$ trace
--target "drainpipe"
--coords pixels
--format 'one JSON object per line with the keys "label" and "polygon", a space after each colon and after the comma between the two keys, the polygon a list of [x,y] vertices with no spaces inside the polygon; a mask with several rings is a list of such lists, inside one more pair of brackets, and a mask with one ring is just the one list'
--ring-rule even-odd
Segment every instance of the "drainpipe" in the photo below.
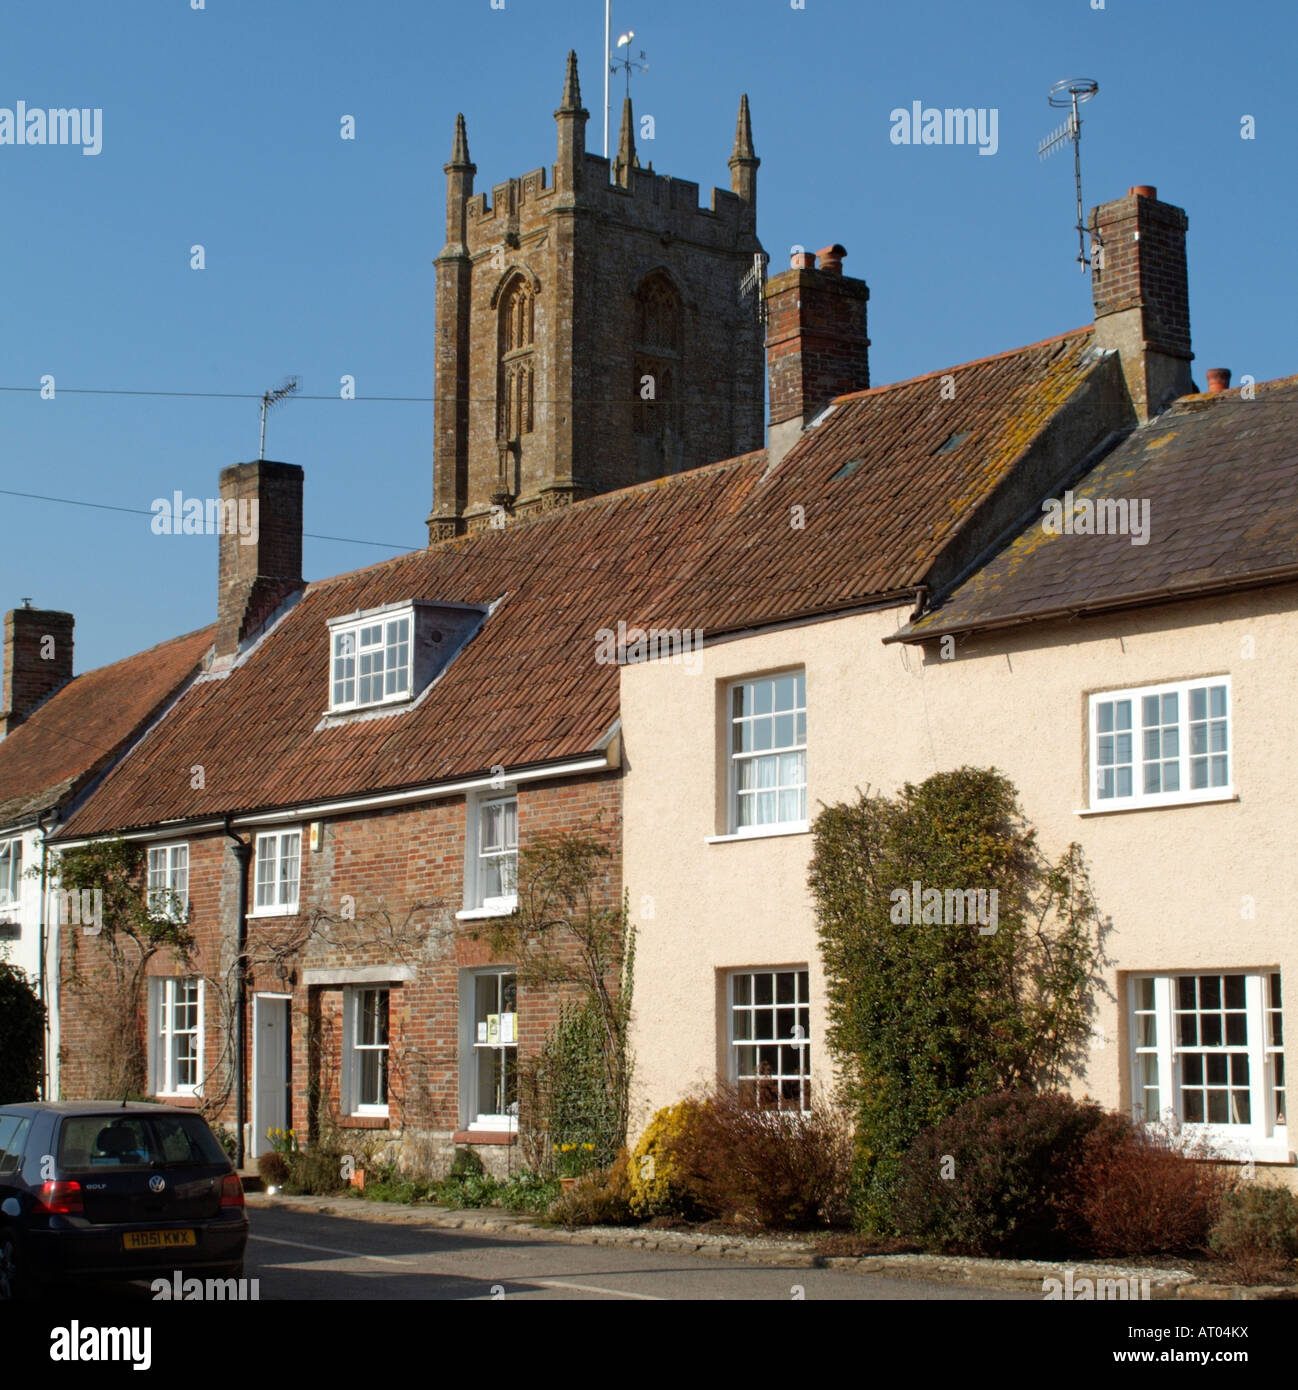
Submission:
{"label": "drainpipe", "polygon": [[51,1014],[47,965],[48,842],[50,831],[58,824],[59,816],[56,809],[52,814],[48,826],[39,815],[36,823],[41,834],[40,902],[38,919],[39,985],[39,996],[45,1007],[44,1028],[45,1041],[42,1080],[43,1100],[51,1101]]}
{"label": "drainpipe", "polygon": [[246,967],[248,892],[248,871],[252,853],[251,843],[242,840],[230,830],[230,821],[228,816],[225,822],[225,834],[232,843],[233,852],[239,868],[238,881],[235,979],[236,1004],[235,1027],[236,1129],[236,1167],[242,1171],[245,1163],[244,1133],[247,1108],[247,1090],[245,1064]]}
{"label": "drainpipe", "polygon": [[910,615],[909,622],[915,622],[922,616],[927,605],[929,596],[929,586],[922,584],[916,587],[914,596],[915,602],[915,607]]}

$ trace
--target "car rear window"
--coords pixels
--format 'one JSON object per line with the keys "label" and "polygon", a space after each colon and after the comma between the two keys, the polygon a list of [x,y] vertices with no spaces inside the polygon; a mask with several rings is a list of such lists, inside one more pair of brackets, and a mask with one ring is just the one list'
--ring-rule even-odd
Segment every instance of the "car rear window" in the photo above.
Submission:
{"label": "car rear window", "polygon": [[115,1113],[102,1115],[67,1117],[62,1124],[59,1147],[59,1166],[61,1171],[108,1169],[116,1170],[176,1164],[227,1164],[227,1156],[204,1121],[198,1116],[149,1116]]}
{"label": "car rear window", "polygon": [[18,1169],[22,1156],[27,1132],[30,1126],[30,1120],[22,1116],[0,1115],[0,1176],[12,1175]]}

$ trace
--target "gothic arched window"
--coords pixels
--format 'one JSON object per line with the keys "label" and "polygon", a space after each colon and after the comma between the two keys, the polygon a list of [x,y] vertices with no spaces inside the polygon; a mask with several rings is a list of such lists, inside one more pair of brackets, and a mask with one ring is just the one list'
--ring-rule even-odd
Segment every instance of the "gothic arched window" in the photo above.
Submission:
{"label": "gothic arched window", "polygon": [[668,429],[676,432],[676,386],[682,348],[682,307],[679,293],[665,275],[656,272],[641,283],[636,295],[636,338],[634,347],[635,433],[660,439]]}
{"label": "gothic arched window", "polygon": [[535,353],[534,349],[535,293],[530,283],[520,274],[512,280],[500,297],[498,311],[498,356],[497,437],[504,441],[516,439],[533,431],[535,412]]}

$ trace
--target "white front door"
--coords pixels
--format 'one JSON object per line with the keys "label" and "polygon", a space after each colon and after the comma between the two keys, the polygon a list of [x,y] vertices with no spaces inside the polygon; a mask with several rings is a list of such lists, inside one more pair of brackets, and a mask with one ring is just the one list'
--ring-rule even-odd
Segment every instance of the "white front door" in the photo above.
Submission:
{"label": "white front door", "polygon": [[270,1128],[289,1128],[288,1088],[289,1070],[289,996],[255,995],[253,1003],[253,1092],[251,1154],[254,1158],[271,1149],[266,1133]]}

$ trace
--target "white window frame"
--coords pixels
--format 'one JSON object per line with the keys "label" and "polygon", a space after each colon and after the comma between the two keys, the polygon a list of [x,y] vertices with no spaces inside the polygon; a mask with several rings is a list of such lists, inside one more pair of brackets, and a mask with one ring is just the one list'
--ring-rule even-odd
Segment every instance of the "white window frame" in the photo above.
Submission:
{"label": "white window frame", "polygon": [[[459,920],[505,916],[517,908],[518,842],[519,798],[515,789],[466,799],[466,845],[464,910],[456,914]],[[494,853],[484,849],[484,827],[489,812],[492,808],[513,806],[514,840],[512,851],[507,847]],[[513,859],[514,892],[501,895],[489,896],[483,891],[487,859]]]}
{"label": "white window frame", "polygon": [[[776,1113],[809,1113],[812,1103],[811,1037],[810,1030],[809,967],[803,965],[753,966],[727,971],[725,987],[727,1081],[737,1087],[760,1078],[742,1074],[739,1065],[739,1048],[798,1047],[804,1068],[800,1073],[784,1072],[782,1056],[780,1069],[767,1079],[777,1087],[777,1104],[766,1107]],[[797,1017],[806,1017],[806,1024],[795,1024],[795,1031],[789,1038],[756,1036],[758,1020],[765,1014],[775,1015],[781,1009],[792,1009]],[[794,1002],[778,1004],[778,983],[775,977],[791,974],[794,978]],[[772,1003],[756,1004],[756,982],[759,976],[772,977]],[[799,1084],[800,1102],[796,1110],[782,1095],[784,1083],[795,1081]],[[736,1019],[742,1014],[750,1018],[749,1037],[740,1037]],[[739,984],[743,979],[749,981],[749,1000],[745,1003],[738,1002]],[[803,1031],[800,1037],[796,1031],[799,1026]]]}
{"label": "white window frame", "polygon": [[22,837],[0,838],[0,852],[5,858],[0,863],[0,910],[17,907],[21,904],[23,841]]}
{"label": "white window frame", "polygon": [[[1131,1043],[1132,1113],[1137,1123],[1176,1131],[1193,1141],[1202,1141],[1211,1153],[1223,1158],[1289,1162],[1287,1125],[1279,1123],[1275,1102],[1276,1076],[1283,1077],[1283,1044],[1272,1044],[1272,1021],[1281,1011],[1270,1006],[1271,976],[1280,974],[1278,968],[1252,969],[1228,968],[1137,973],[1128,978],[1128,1001]],[[1177,982],[1184,977],[1241,976],[1245,983],[1246,1043],[1234,1045],[1179,1047],[1177,1027]],[[1192,1122],[1183,1118],[1184,1057],[1232,1052],[1248,1056],[1249,1121],[1245,1123]],[[1155,1057],[1161,1110],[1158,1116],[1146,1116],[1141,1058]],[[1156,1037],[1152,1045],[1142,1045],[1141,1018],[1153,1015]],[[1153,1008],[1141,1009],[1142,981],[1153,980]]]}
{"label": "white window frame", "polygon": [[[343,1047],[342,1070],[343,1109],[347,1115],[362,1117],[386,1117],[390,1115],[391,1073],[392,989],[387,983],[350,986],[343,990]],[[371,993],[384,996],[387,1010],[387,1041],[383,1043],[362,1043],[357,1041],[359,1030],[359,1015],[363,996]],[[380,1104],[360,1102],[360,1063],[362,1054],[371,1051],[382,1052],[388,1058],[384,1071],[386,1100]]]}
{"label": "white window frame", "polygon": [[[806,726],[807,714],[805,668],[795,668],[762,675],[746,677],[729,682],[725,690],[725,726],[727,777],[727,828],[729,837],[745,838],[804,831],[808,828],[806,808],[808,791]],[[801,816],[790,820],[778,820],[741,827],[739,813],[740,793],[738,769],[741,762],[799,753],[802,758],[802,783],[763,789],[774,792],[778,811],[781,791],[801,791]],[[774,747],[774,687],[777,682],[791,677],[802,683],[802,700],[787,711],[779,711],[779,715],[792,715],[794,719],[794,742]],[[759,750],[735,751],[734,742],[736,725],[768,719],[772,721],[772,748]],[[771,714],[734,715],[735,692],[745,687],[757,687],[766,684],[773,686]],[[797,739],[797,719],[801,714],[804,737]]]}
{"label": "white window frame", "polygon": [[[461,978],[461,1052],[462,1060],[463,1112],[469,1131],[517,1132],[517,1097],[514,1103],[514,1113],[496,1114],[480,1110],[477,1074],[478,1054],[483,1049],[513,1052],[515,1083],[517,1087],[518,1043],[518,984],[516,968],[510,964],[463,971]],[[477,1034],[477,981],[490,977],[496,978],[497,1000],[501,997],[501,981],[507,977],[513,980],[515,1011],[511,1014],[499,1013],[499,1019],[513,1018],[511,1037],[479,1040]],[[500,1033],[507,1031],[502,1021]]]}
{"label": "white window frame", "polygon": [[[299,910],[302,866],[302,832],[301,827],[276,831],[262,832],[256,835],[253,863],[252,901],[248,915],[254,917],[296,914]],[[276,867],[271,884],[273,891],[273,901],[264,904],[259,902],[261,885],[260,867],[263,861],[263,845],[273,845],[270,852]],[[285,844],[296,841],[297,872],[291,901],[286,895],[283,872],[286,861]]]}
{"label": "white window frame", "polygon": [[[333,713],[376,708],[409,701],[413,695],[414,676],[413,659],[416,622],[414,605],[376,609],[364,614],[329,621],[330,644],[328,710]],[[361,698],[361,684],[364,679],[378,680],[382,688],[379,697]],[[368,661],[372,665],[377,655],[379,668],[364,673],[361,668]],[[399,628],[404,623],[404,639]],[[378,641],[372,636],[377,628]]]}
{"label": "white window frame", "polygon": [[[198,976],[154,976],[149,980],[149,1063],[151,1094],[158,1096],[201,1096],[204,1072],[205,1038],[204,1034],[205,992],[203,978]],[[178,1062],[175,1043],[179,1036],[195,1037],[194,1083],[177,1084],[175,1077]],[[179,986],[195,985],[196,1026],[191,1029],[176,1030],[174,1010],[183,1002],[177,998]]]}
{"label": "white window frame", "polygon": [[[1227,800],[1234,798],[1233,716],[1230,675],[1219,675],[1189,680],[1091,693],[1088,699],[1088,785],[1087,806],[1090,812],[1136,809]],[[1117,766],[1131,766],[1132,794],[1100,796],[1100,739],[1111,735],[1100,733],[1098,725],[1100,707],[1122,701],[1131,701],[1131,761]],[[1203,755],[1192,752],[1191,723],[1211,723],[1225,722],[1225,750],[1209,750],[1206,756],[1226,756],[1226,785],[1191,788],[1191,758]],[[1173,758],[1146,758],[1145,733],[1165,726],[1144,724],[1143,701],[1147,697],[1177,696],[1177,752]],[[1191,691],[1225,687],[1225,716],[1213,717],[1210,706],[1207,721],[1191,720]],[[1179,770],[1177,791],[1144,792],[1146,763],[1175,762]]]}
{"label": "white window frame", "polygon": [[147,867],[149,916],[153,920],[168,920],[174,922],[185,922],[188,918],[188,889],[189,847],[187,842],[169,842],[148,847]]}

